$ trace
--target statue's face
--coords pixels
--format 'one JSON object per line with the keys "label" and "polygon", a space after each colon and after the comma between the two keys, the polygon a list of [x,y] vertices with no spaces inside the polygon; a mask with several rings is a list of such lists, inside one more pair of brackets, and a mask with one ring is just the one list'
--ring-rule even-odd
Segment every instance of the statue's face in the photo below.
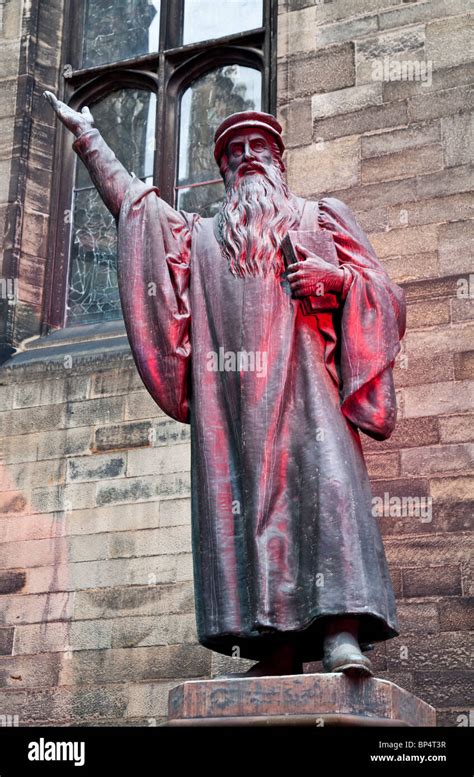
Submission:
{"label": "statue's face", "polygon": [[256,173],[265,173],[266,168],[274,162],[272,149],[270,141],[272,137],[264,130],[255,130],[251,128],[236,131],[231,137],[227,145],[227,151],[226,155],[228,160],[229,169],[233,174],[246,175],[252,175]]}

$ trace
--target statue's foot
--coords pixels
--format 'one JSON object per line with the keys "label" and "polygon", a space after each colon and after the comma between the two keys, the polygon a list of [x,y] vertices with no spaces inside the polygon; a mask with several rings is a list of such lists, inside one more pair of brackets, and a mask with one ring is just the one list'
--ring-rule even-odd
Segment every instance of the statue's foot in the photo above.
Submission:
{"label": "statue's foot", "polygon": [[342,672],[349,675],[366,677],[373,676],[372,664],[368,658],[362,654],[357,638],[357,621],[353,619],[346,619],[342,621],[333,621],[328,630],[324,642],[323,668],[328,672]]}

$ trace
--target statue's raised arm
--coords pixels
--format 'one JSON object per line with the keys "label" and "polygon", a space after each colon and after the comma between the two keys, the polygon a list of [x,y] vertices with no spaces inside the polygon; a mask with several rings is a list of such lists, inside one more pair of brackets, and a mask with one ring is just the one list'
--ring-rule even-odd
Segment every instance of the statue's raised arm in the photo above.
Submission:
{"label": "statue's raised arm", "polygon": [[117,271],[122,310],[133,355],[144,384],[157,403],[170,416],[184,422],[189,420],[188,394],[189,368],[191,351],[189,337],[190,313],[188,297],[190,246],[191,238],[186,218],[160,198],[158,189],[152,183],[145,183],[128,172],[103,139],[88,108],[76,111],[59,100],[50,92],[44,92],[45,96],[60,120],[76,137],[72,147],[85,164],[96,188],[107,207],[116,219],[118,231]]}

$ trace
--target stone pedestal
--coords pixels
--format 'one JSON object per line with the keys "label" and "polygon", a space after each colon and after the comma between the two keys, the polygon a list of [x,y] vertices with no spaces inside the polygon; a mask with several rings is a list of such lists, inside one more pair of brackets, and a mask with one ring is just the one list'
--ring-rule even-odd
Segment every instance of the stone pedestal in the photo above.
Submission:
{"label": "stone pedestal", "polygon": [[340,673],[321,674],[308,674],[274,677],[240,677],[209,680],[187,681],[171,690],[169,696],[169,715],[168,726],[245,725],[383,726],[436,726],[436,709],[389,681],[375,678],[353,678]]}

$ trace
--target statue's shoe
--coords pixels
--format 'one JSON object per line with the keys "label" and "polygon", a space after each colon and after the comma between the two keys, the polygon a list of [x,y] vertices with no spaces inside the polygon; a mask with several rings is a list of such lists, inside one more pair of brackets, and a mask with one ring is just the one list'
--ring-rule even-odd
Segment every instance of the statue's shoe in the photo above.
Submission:
{"label": "statue's shoe", "polygon": [[348,632],[342,632],[326,637],[324,644],[323,668],[328,672],[342,672],[349,675],[364,676],[368,677],[373,676],[372,664],[368,658],[362,654],[358,643],[355,637]]}

